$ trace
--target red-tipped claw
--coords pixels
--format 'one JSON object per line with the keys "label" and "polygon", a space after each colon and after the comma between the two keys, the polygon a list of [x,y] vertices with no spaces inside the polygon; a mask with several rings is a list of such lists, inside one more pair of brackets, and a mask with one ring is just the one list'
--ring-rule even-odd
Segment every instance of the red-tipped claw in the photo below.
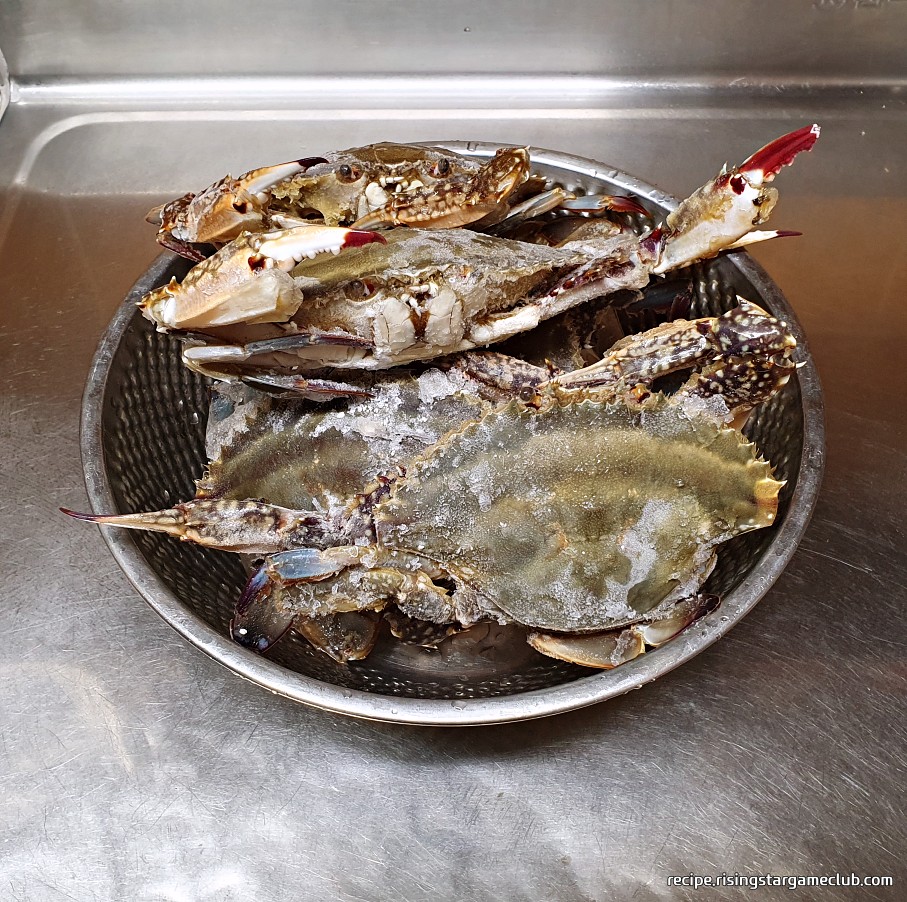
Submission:
{"label": "red-tipped claw", "polygon": [[771,181],[785,165],[790,165],[799,153],[811,150],[821,134],[819,125],[813,124],[779,137],[758,150],[740,165],[738,171],[747,175],[751,182]]}
{"label": "red-tipped claw", "polygon": [[659,274],[715,256],[721,251],[780,236],[781,232],[753,232],[753,228],[767,221],[778,199],[778,190],[767,185],[784,165],[790,165],[798,154],[812,149],[821,131],[816,124],[779,137],[754,153],[739,167],[724,171],[684,200],[665,220],[666,242],[652,271]]}

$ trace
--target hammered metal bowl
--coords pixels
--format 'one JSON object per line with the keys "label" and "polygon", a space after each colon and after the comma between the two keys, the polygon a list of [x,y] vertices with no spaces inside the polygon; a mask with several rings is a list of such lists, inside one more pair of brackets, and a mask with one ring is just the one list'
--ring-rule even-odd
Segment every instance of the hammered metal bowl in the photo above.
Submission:
{"label": "hammered metal bowl", "polygon": [[[556,661],[533,652],[519,628],[484,627],[448,641],[435,653],[384,638],[366,661],[339,666],[293,633],[264,658],[239,647],[228,637],[228,623],[247,574],[236,556],[177,542],[163,535],[103,528],[106,541],[130,580],[151,606],[185,638],[231,670],[268,689],[298,701],[345,714],[387,721],[433,725],[466,725],[516,721],[569,710],[619,695],[665,674],[721,637],[756,604],[785,567],[802,536],[817,497],[824,458],[824,433],[820,384],[801,329],[780,290],[748,255],[739,252],[690,269],[695,289],[694,315],[716,315],[733,307],[737,293],[758,303],[789,323],[798,341],[797,360],[803,365],[784,390],[750,420],[747,431],[786,482],[775,527],[740,536],[723,546],[706,589],[723,597],[719,608],[666,645],[610,672],[595,671]],[[186,273],[188,262],[164,253],[136,283],[104,335],[93,362],[83,402],[82,453],[91,505],[97,514],[159,509],[194,496],[194,481],[205,467],[204,436],[209,396],[206,381],[181,365],[178,341],[157,332],[138,312],[134,303],[149,290]],[[678,202],[650,185],[591,160],[532,148],[533,166],[562,186],[587,192],[633,193],[660,216]],[[454,142],[437,145],[481,158],[493,156],[496,144]]]}

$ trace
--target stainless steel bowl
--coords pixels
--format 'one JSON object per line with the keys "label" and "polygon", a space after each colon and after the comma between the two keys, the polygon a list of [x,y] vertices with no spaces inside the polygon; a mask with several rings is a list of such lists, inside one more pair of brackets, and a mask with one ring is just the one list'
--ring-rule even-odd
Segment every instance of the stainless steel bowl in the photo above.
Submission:
{"label": "stainless steel bowl", "polygon": [[[674,669],[721,637],[759,601],[789,561],[806,527],[818,494],[824,460],[823,406],[819,381],[803,332],[780,290],[748,255],[739,252],[693,268],[695,315],[714,315],[733,307],[736,293],[753,300],[788,322],[799,342],[797,358],[803,365],[785,389],[752,418],[747,430],[786,482],[775,527],[741,536],[723,546],[706,588],[723,596],[719,608],[666,645],[610,672],[592,671],[540,656],[527,645],[519,628],[494,628],[481,642],[450,640],[436,653],[384,639],[366,661],[340,666],[293,635],[282,641],[266,659],[233,644],[226,628],[246,574],[236,557],[154,535],[104,528],[105,539],[127,576],[150,605],[186,639],[232,671],[278,694],[335,712],[377,720],[428,725],[470,725],[508,722],[549,715],[595,703],[640,687]],[[205,464],[204,435],[208,395],[205,381],[181,366],[178,341],[157,332],[139,314],[134,304],[145,292],[187,272],[187,262],[165,253],[139,278],[106,331],[94,359],[83,400],[82,453],[90,501],[96,513],[158,509],[191,497]],[[596,161],[532,148],[534,167],[567,188],[634,194],[660,215],[678,202],[654,187]],[[492,156],[496,144],[452,142],[437,145],[478,157]]]}

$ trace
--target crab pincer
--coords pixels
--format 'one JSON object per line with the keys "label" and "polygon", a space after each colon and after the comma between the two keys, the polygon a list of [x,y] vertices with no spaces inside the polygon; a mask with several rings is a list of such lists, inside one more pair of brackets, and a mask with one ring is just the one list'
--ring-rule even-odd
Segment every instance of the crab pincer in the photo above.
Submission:
{"label": "crab pincer", "polygon": [[268,204],[271,198],[271,189],[280,182],[304,171],[313,165],[326,162],[323,157],[312,157],[260,168],[245,173],[237,178],[228,175],[196,194],[190,193],[152,209],[146,216],[146,221],[159,226],[157,239],[160,244],[191,260],[202,261],[207,255],[196,245],[213,243],[221,244],[239,236],[244,231],[261,231],[266,225]]}
{"label": "crab pincer", "polygon": [[180,284],[174,277],[169,284],[148,293],[138,304],[145,317],[153,321],[161,331],[216,327],[240,323],[246,324],[286,322],[298,310],[303,296],[289,273],[301,262],[326,253],[337,254],[345,249],[386,240],[380,233],[335,227],[308,225],[258,234],[244,234],[207,259],[194,266]]}
{"label": "crab pincer", "polygon": [[777,138],[747,158],[739,167],[727,168],[685,200],[667,217],[663,228],[661,254],[653,273],[662,274],[672,269],[713,256],[721,250],[744,246],[759,241],[798,233],[778,231],[752,231],[753,227],[766,222],[778,199],[778,190],[767,186],[785,165],[790,165],[799,153],[811,150],[820,135],[820,126],[813,124]]}

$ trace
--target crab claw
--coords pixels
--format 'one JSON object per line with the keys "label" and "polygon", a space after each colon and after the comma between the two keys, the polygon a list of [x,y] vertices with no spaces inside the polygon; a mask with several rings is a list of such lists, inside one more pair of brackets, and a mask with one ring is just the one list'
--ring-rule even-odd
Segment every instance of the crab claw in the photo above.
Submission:
{"label": "crab claw", "polygon": [[318,401],[328,401],[336,399],[361,398],[372,398],[372,393],[364,388],[333,380],[317,379],[308,379],[295,375],[280,375],[263,372],[246,374],[241,377],[244,383],[263,392],[279,397],[302,399]]}
{"label": "crab claw", "polygon": [[101,525],[164,533],[202,546],[240,553],[270,554],[301,543],[322,541],[329,527],[318,513],[292,510],[256,501],[214,500],[190,501],[159,511],[120,515],[95,515],[60,509],[67,516]]}
{"label": "crab claw", "polygon": [[160,331],[172,329],[201,329],[240,323],[248,324],[287,321],[298,309],[303,297],[289,273],[300,262],[326,252],[337,254],[343,249],[386,240],[381,235],[373,232],[313,225],[256,234],[244,234],[192,268],[180,284],[173,278],[170,283],[147,294],[138,304],[144,316],[156,323]]}
{"label": "crab claw", "polygon": [[772,180],[785,165],[791,165],[794,159],[800,152],[810,151],[820,136],[820,128],[816,123],[787,134],[776,139],[757,151],[741,164],[737,171],[752,184],[760,184]]}
{"label": "crab claw", "polygon": [[633,659],[644,653],[647,647],[659,647],[691,624],[716,608],[719,602],[718,595],[702,594],[678,602],[667,610],[662,616],[638,623],[624,629],[590,634],[563,634],[531,633],[528,638],[529,644],[538,651],[548,656],[584,666],[601,669],[612,669]]}
{"label": "crab claw", "polygon": [[752,356],[765,359],[777,354],[788,356],[797,345],[796,340],[785,322],[774,317],[757,305],[739,296],[737,296],[738,306],[714,320],[712,331],[722,355],[726,358]]}
{"label": "crab claw", "polygon": [[528,178],[530,166],[528,148],[502,148],[473,175],[457,175],[435,183],[432,187],[406,191],[391,198],[387,203],[353,223],[353,228],[372,229],[390,225],[416,226],[425,229],[454,228],[492,218],[496,223],[506,208],[506,201],[513,191]]}
{"label": "crab claw", "polygon": [[296,618],[294,614],[284,610],[275,603],[271,593],[272,586],[265,567],[263,565],[250,579],[236,605],[234,615],[230,622],[230,633],[232,638],[241,645],[260,654],[267,651],[288,632]]}
{"label": "crab claw", "polygon": [[715,256],[722,250],[780,236],[776,231],[750,234],[752,229],[767,220],[778,199],[777,190],[766,186],[784,165],[790,165],[799,153],[810,150],[818,139],[820,130],[818,125],[812,125],[778,138],[752,155],[738,167],[724,171],[685,200],[667,217],[663,228],[664,244],[652,273],[659,274]]}
{"label": "crab claw", "polygon": [[598,361],[583,368],[554,376],[547,384],[570,391],[605,386],[647,386],[660,377],[691,367],[705,367],[703,374],[694,373],[687,386],[688,393],[702,396],[721,395],[732,410],[746,405],[748,409],[768,397],[784,384],[793,367],[790,358],[797,343],[787,324],[745,299],[738,297],[738,306],[720,316],[663,323],[637,335],[619,341]]}
{"label": "crab claw", "polygon": [[259,653],[265,652],[279,640],[292,626],[298,614],[288,610],[282,603],[285,591],[294,583],[315,582],[334,576],[359,558],[360,550],[354,547],[339,547],[321,551],[311,548],[295,548],[269,557],[250,579],[236,605],[230,628],[232,638],[240,644]]}
{"label": "crab claw", "polygon": [[265,209],[270,197],[270,189],[276,184],[301,172],[318,163],[326,162],[325,158],[313,157],[256,169],[235,178],[229,175],[197,194],[190,194],[154,208],[146,216],[147,221],[159,226],[157,239],[159,243],[191,259],[199,259],[200,251],[192,245],[213,242],[219,244],[236,238],[244,231],[259,231],[265,227]]}

